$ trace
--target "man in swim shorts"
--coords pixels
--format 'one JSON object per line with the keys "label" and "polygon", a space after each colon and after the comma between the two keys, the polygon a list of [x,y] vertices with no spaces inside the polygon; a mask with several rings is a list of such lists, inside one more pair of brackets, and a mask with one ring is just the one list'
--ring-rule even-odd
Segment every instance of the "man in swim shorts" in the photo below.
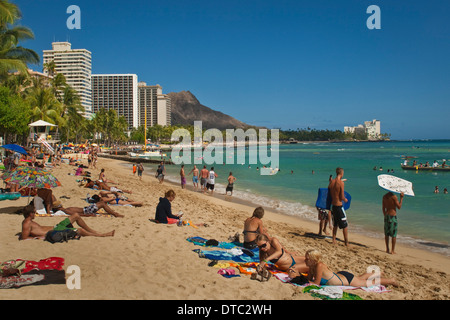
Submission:
{"label": "man in swim shorts", "polygon": [[332,200],[332,206],[331,210],[333,219],[333,244],[336,244],[336,236],[338,227],[343,230],[345,245],[347,246],[349,245],[348,236],[348,225],[347,218],[345,212],[343,208],[343,202],[348,202],[344,194],[344,181],[343,183],[344,170],[339,167],[336,170],[336,179],[331,179],[328,187]]}
{"label": "man in swim shorts", "polygon": [[192,180],[193,182],[194,188],[198,189],[198,182],[199,172],[198,168],[194,165],[194,167],[189,174],[189,176],[192,172],[193,176]]}
{"label": "man in swim shorts", "polygon": [[200,183],[201,181],[201,186],[202,192],[205,192],[206,190],[207,180],[209,171],[206,169],[206,165],[204,165],[204,166],[200,173],[201,177]]}
{"label": "man in swim shorts", "polygon": [[[388,192],[383,196],[382,203],[382,207],[384,218],[384,228],[386,248],[387,253],[395,254],[395,247],[397,234],[397,230],[398,226],[396,212],[397,209],[401,209],[404,196],[403,192],[400,195],[400,202],[397,198],[392,192]],[[392,239],[392,250],[390,253],[389,244],[389,237],[393,238]]]}
{"label": "man in swim shorts", "polygon": [[[92,236],[101,237],[114,236],[115,230],[107,233],[100,233],[90,228],[82,219],[79,214],[73,214],[66,218],[55,226],[42,226],[32,220],[34,220],[36,213],[34,206],[26,206],[23,211],[24,219],[22,223],[22,230],[20,240],[34,239],[38,238],[43,239],[48,232],[54,230],[59,231],[68,229],[75,230],[81,236]],[[75,221],[79,226],[79,228],[74,228],[72,224],[74,223]]]}

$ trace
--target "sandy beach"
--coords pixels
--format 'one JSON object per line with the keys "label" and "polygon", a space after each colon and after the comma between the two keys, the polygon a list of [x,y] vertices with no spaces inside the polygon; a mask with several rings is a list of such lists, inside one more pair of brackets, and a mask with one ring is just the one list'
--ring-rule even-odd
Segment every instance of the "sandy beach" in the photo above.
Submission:
{"label": "sandy beach", "polygon": [[[315,299],[308,293],[303,293],[302,288],[273,278],[266,282],[251,280],[249,275],[243,274],[239,277],[225,278],[217,273],[220,268],[208,266],[209,260],[201,258],[192,250],[201,248],[185,240],[189,237],[199,237],[224,241],[237,232],[242,232],[244,220],[252,214],[254,207],[221,194],[213,197],[166,182],[159,184],[152,172],[145,171],[142,181],[132,174],[131,164],[100,157],[96,169],[85,169],[92,173],[92,177],[98,177],[101,168],[105,169],[106,177],[118,183],[119,187],[133,191],[128,198],[145,203],[142,207],[113,206],[114,210],[125,216],[124,218],[104,217],[89,217],[83,218],[89,226],[100,232],[116,231],[114,237],[85,237],[80,240],[54,244],[41,240],[19,241],[16,235],[21,229],[22,215],[15,212],[27,204],[28,199],[24,197],[17,200],[5,200],[0,202],[0,260],[21,259],[38,261],[50,257],[61,257],[65,259],[64,269],[72,265],[79,266],[81,273],[81,289],[69,289],[64,285],[28,286],[15,289],[0,289],[0,300],[17,299],[95,300],[99,299],[142,300],[304,300]],[[346,270],[356,274],[364,273],[369,265],[377,265],[387,277],[395,277],[399,283],[400,287],[388,287],[389,292],[377,293],[359,289],[350,291],[367,300],[445,300],[450,299],[450,259],[444,256],[403,246],[398,244],[395,255],[386,254],[384,239],[374,239],[350,233],[351,248],[346,248],[341,241],[334,246],[329,238],[319,238],[310,236],[318,231],[318,224],[266,210],[263,222],[269,234],[279,239],[283,246],[289,250],[302,254],[313,248],[320,250],[327,265],[335,271]],[[67,164],[62,164],[51,170],[63,185],[52,190],[65,207],[85,207],[86,193],[95,194],[94,190],[79,187],[74,175],[75,167]],[[172,210],[175,214],[182,209],[185,218],[195,223],[207,223],[208,227],[165,225],[152,222],[159,199],[169,189],[176,191],[176,197],[172,204]],[[34,220],[42,226],[51,226],[61,221],[63,217],[38,217]],[[342,237],[342,232],[338,230],[338,237]]]}

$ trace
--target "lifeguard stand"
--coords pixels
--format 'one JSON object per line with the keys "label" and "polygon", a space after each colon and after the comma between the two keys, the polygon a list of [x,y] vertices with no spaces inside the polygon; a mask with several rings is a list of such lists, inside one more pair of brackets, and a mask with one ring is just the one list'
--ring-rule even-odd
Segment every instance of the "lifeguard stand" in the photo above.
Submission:
{"label": "lifeguard stand", "polygon": [[56,143],[60,141],[53,138],[56,138],[50,134],[50,128],[57,126],[57,125],[40,120],[29,124],[30,130],[29,140],[29,144],[34,143],[39,143],[44,145],[50,152],[54,153],[54,149],[51,145]]}

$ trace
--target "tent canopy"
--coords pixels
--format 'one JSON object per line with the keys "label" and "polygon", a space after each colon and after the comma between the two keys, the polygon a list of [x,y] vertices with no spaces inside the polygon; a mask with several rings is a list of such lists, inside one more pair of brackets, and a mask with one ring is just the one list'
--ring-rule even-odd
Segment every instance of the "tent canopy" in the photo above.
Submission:
{"label": "tent canopy", "polygon": [[42,120],[39,120],[30,124],[29,125],[30,127],[45,126],[57,126],[54,124],[52,124]]}

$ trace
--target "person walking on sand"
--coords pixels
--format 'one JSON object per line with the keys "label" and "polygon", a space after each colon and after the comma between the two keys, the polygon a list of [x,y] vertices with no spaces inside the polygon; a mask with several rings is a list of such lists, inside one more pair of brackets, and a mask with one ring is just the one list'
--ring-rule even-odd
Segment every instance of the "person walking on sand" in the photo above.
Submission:
{"label": "person walking on sand", "polygon": [[344,240],[347,247],[349,246],[348,235],[348,224],[346,214],[343,208],[343,202],[349,202],[345,197],[344,190],[344,180],[342,179],[344,175],[344,170],[339,167],[336,170],[336,179],[330,179],[328,188],[331,196],[332,202],[331,201],[332,206],[331,209],[333,220],[333,244],[336,244],[336,236],[338,227],[343,230]]}
{"label": "person walking on sand", "polygon": [[133,163],[132,170],[134,176],[136,173],[137,168],[135,163]]}
{"label": "person walking on sand", "polygon": [[[396,211],[397,209],[401,209],[404,196],[403,191],[400,195],[400,202],[397,198],[392,192],[388,192],[383,196],[382,203],[382,209],[384,217],[384,227],[386,250],[387,253],[395,254],[395,249],[397,233],[398,224],[397,220]],[[393,238],[392,239],[392,250],[390,253],[389,246],[389,237]]]}
{"label": "person walking on sand", "polygon": [[198,189],[199,172],[198,168],[194,165],[194,168],[190,171],[188,175],[190,175],[192,172],[193,176],[192,181],[193,181],[193,185],[195,189]]}
{"label": "person walking on sand", "polygon": [[142,180],[142,174],[144,170],[144,168],[141,162],[138,162],[137,168],[139,179]]}
{"label": "person walking on sand", "polygon": [[185,189],[186,184],[186,180],[184,168],[184,163],[182,166],[181,164],[180,174],[181,184],[181,188],[184,189]]}

